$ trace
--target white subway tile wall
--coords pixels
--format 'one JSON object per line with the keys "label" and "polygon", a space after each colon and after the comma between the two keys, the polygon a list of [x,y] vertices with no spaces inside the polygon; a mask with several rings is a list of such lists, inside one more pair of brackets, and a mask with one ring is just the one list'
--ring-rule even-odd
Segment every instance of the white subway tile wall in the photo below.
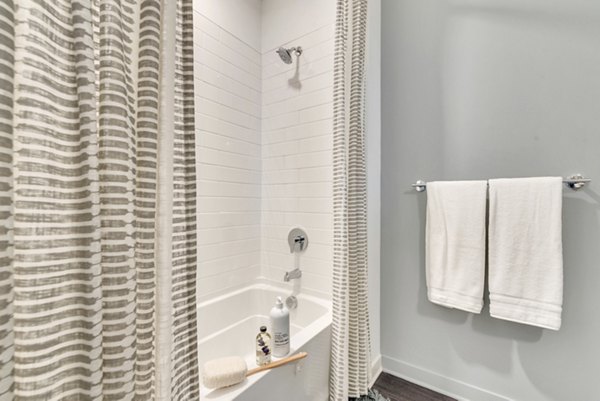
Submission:
{"label": "white subway tile wall", "polygon": [[327,296],[331,294],[333,221],[332,204],[332,156],[333,76],[334,24],[329,24],[281,45],[285,47],[301,46],[304,53],[291,64],[284,64],[276,53],[275,48],[266,50],[262,56],[262,203],[261,274],[268,279],[282,281],[285,273],[295,267],[295,257],[291,254],[287,240],[288,231],[296,225],[305,229],[309,238],[309,248],[298,258],[302,271],[301,288],[317,291]]}
{"label": "white subway tile wall", "polygon": [[260,275],[261,197],[261,56],[259,52],[199,13],[195,12],[194,29],[196,126],[198,234],[198,293],[201,297],[255,280]]}
{"label": "white subway tile wall", "polygon": [[[252,282],[260,277],[282,282],[285,271],[295,268],[295,261],[287,243],[288,230],[297,226],[305,228],[311,243],[299,260],[303,274],[300,287],[331,296],[333,219],[332,208],[332,101],[334,33],[333,21],[281,45],[288,47],[303,46],[304,53],[290,65],[284,64],[272,48],[262,54],[243,40],[202,15],[195,5],[195,66],[198,198],[198,294],[203,298],[231,287]],[[259,30],[261,21],[243,21],[242,23],[257,23]]]}

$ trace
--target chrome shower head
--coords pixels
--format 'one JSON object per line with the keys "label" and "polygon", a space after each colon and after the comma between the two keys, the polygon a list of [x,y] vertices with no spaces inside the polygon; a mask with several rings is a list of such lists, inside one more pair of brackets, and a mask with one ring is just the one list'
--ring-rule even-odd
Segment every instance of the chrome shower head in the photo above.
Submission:
{"label": "chrome shower head", "polygon": [[295,47],[287,49],[282,47],[279,47],[276,51],[283,62],[287,64],[291,64],[292,62],[292,54],[296,54],[294,55],[299,56],[302,54],[302,48],[300,47]]}
{"label": "chrome shower head", "polygon": [[280,48],[276,50],[282,61],[287,64],[291,64],[292,60],[291,55],[289,50],[282,47],[280,47]]}

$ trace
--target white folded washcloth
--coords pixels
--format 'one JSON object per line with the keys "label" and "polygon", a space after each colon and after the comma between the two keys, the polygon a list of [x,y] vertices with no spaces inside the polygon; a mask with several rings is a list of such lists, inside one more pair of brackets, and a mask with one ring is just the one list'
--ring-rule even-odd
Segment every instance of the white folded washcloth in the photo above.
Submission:
{"label": "white folded washcloth", "polygon": [[426,263],[426,278],[428,289],[428,297],[431,302],[444,306],[463,310],[474,313],[480,313],[483,303],[483,294],[485,271],[485,235],[487,181],[457,181],[455,182],[431,182],[427,184]]}
{"label": "white folded washcloth", "polygon": [[555,330],[560,329],[563,293],[562,218],[562,177],[545,177],[544,178],[498,179],[489,181],[490,201],[489,232],[489,272],[490,312],[493,317]]}

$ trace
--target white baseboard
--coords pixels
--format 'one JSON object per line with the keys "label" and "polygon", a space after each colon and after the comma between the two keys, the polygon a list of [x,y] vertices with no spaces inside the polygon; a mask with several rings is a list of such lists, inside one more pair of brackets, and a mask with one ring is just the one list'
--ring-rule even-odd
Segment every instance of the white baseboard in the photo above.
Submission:
{"label": "white baseboard", "polygon": [[371,369],[370,373],[371,375],[371,379],[369,384],[369,388],[371,388],[374,384],[378,377],[382,372],[382,357],[383,356],[379,355],[372,361],[371,365]]}
{"label": "white baseboard", "polygon": [[382,356],[383,371],[411,382],[456,399],[460,401],[511,401],[510,399],[487,390],[478,387],[431,371],[388,356]]}

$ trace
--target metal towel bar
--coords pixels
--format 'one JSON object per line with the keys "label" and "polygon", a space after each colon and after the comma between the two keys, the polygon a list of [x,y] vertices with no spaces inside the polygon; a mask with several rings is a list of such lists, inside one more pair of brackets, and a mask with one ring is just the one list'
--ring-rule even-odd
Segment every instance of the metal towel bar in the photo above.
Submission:
{"label": "metal towel bar", "polygon": [[[565,178],[563,178],[563,183],[568,187],[573,190],[578,190],[582,188],[587,184],[591,182],[591,178],[586,178],[580,174],[576,174]],[[419,180],[411,185],[417,192],[421,192],[425,191],[427,186],[427,182],[420,180]]]}

